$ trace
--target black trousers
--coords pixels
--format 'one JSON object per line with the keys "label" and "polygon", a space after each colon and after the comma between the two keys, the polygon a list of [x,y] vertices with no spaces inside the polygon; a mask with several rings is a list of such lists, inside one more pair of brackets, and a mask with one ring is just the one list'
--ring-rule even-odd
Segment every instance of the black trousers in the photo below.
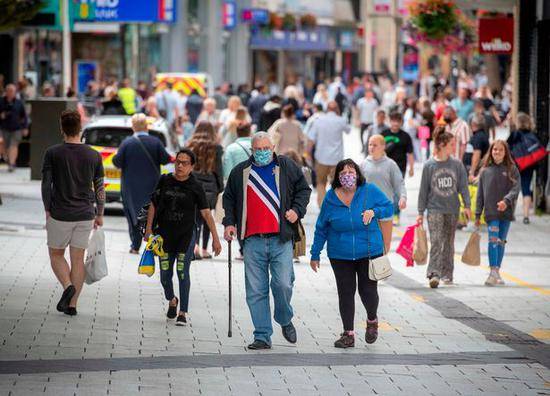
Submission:
{"label": "black trousers", "polygon": [[373,320],[377,318],[377,310],[379,302],[379,298],[377,290],[377,282],[370,280],[368,274],[369,262],[368,258],[354,260],[348,260],[330,259],[331,265],[335,275],[338,293],[340,314],[343,324],[344,331],[350,331],[354,330],[355,299],[356,290],[358,289],[361,300],[367,312],[368,320]]}

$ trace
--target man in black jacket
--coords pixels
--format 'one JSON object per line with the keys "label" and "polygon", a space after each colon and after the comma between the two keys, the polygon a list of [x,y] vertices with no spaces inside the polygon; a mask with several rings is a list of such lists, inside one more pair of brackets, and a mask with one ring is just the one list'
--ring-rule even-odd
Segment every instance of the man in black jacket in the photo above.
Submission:
{"label": "man in black jacket", "polygon": [[282,326],[283,337],[292,344],[297,340],[296,331],[292,323],[293,311],[290,302],[292,295],[294,278],[293,263],[293,240],[297,231],[298,220],[304,217],[311,192],[300,168],[290,158],[273,154],[274,146],[267,132],[258,132],[252,139],[252,155],[249,160],[238,164],[230,173],[223,196],[225,239],[230,242],[236,235],[243,243],[247,302],[255,329],[254,334],[254,342],[247,347],[251,349],[271,349],[272,326],[269,299],[270,271],[271,273],[271,288],[274,300],[274,320]]}

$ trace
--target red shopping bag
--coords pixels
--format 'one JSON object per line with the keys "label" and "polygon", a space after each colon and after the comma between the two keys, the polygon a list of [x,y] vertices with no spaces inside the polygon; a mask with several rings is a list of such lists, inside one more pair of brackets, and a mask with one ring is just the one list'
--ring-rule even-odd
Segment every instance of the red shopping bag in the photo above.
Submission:
{"label": "red shopping bag", "polygon": [[407,261],[407,267],[411,267],[414,266],[413,256],[414,234],[415,229],[418,225],[413,225],[407,227],[405,232],[396,251],[400,255]]}

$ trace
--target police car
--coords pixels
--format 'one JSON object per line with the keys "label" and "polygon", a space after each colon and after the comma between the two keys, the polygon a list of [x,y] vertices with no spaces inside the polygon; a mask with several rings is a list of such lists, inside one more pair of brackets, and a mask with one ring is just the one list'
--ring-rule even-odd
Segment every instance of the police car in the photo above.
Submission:
{"label": "police car", "polygon": [[[112,159],[116,153],[119,146],[125,138],[132,135],[133,131],[131,125],[131,116],[125,116],[115,115],[113,116],[99,116],[92,119],[83,129],[83,141],[101,154],[105,173],[104,179],[107,202],[117,202],[121,201],[121,170],[115,167],[112,162]],[[166,149],[169,154],[174,156],[178,149],[177,144],[171,137],[168,126],[165,120],[148,117],[147,119],[149,134],[158,138]],[[166,173],[173,172],[173,163],[162,167],[162,173]]]}

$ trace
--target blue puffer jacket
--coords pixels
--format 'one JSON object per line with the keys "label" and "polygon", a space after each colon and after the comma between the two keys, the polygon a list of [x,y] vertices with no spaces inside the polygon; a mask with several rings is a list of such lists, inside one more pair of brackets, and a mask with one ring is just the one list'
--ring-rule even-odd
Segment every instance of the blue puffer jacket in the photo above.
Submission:
{"label": "blue puffer jacket", "polygon": [[[328,191],[323,202],[319,216],[317,220],[313,244],[311,250],[311,260],[320,260],[320,253],[327,241],[327,251],[328,257],[333,259],[352,260],[380,256],[383,252],[383,239],[377,220],[393,216],[393,204],[380,189],[373,184],[367,183],[357,188],[350,207],[343,204],[332,189]],[[366,210],[373,210],[375,214],[373,221],[367,226],[363,224],[362,213]]]}

